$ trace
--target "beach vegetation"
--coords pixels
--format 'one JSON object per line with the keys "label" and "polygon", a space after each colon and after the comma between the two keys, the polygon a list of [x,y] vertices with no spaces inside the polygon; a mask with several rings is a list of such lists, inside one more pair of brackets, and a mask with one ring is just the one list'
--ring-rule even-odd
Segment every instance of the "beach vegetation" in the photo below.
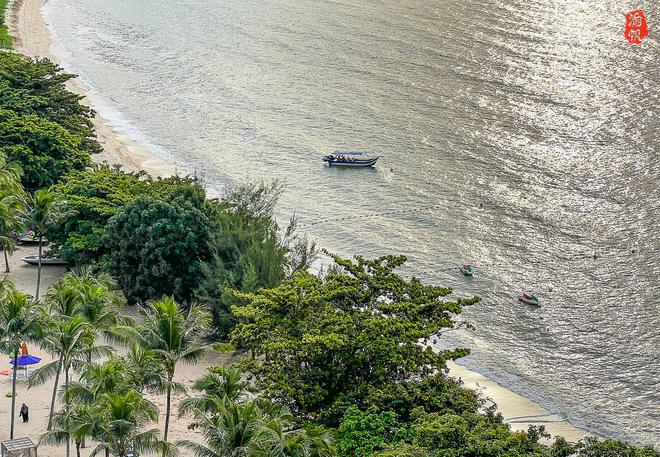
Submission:
{"label": "beach vegetation", "polygon": [[5,49],[11,49],[12,45],[12,39],[8,32],[8,29],[6,23],[6,11],[9,4],[9,0],[0,0],[0,48]]}
{"label": "beach vegetation", "polygon": [[0,350],[4,353],[10,355],[16,363],[13,365],[12,376],[10,420],[10,439],[14,438],[16,388],[16,377],[19,370],[17,362],[23,342],[27,340],[36,340],[40,338],[43,323],[42,314],[38,304],[30,299],[27,294],[19,290],[4,277],[0,282]]}
{"label": "beach vegetation", "polygon": [[22,181],[25,188],[31,191],[50,186],[71,170],[82,170],[91,164],[90,156],[81,149],[81,138],[72,134],[56,123],[33,114],[21,116],[10,110],[0,110],[0,152],[6,155],[9,161],[19,164],[23,170]]}
{"label": "beach vegetation", "polygon": [[173,392],[177,393],[184,391],[183,386],[174,380],[176,368],[181,363],[195,364],[209,350],[208,346],[201,344],[202,337],[207,333],[210,317],[200,306],[193,304],[184,309],[170,296],[164,296],[159,300],[148,302],[146,309],[144,322],[132,332],[131,338],[143,347],[151,350],[159,362],[163,379],[159,384],[165,392],[166,398],[166,410],[163,440],[167,442],[168,438],[171,410],[171,396]]}
{"label": "beach vegetation", "polygon": [[38,263],[36,287],[35,298],[39,299],[42,267],[43,245],[43,240],[49,227],[65,217],[66,213],[56,195],[47,189],[40,189],[30,195],[25,206],[25,221],[28,228],[33,231],[38,240]]}
{"label": "beach vegetation", "polygon": [[96,138],[93,128],[92,120],[95,114],[89,107],[81,103],[83,97],[68,90],[66,84],[76,76],[63,72],[59,66],[45,58],[28,58],[19,54],[5,53],[0,53],[0,109],[13,111],[20,116],[34,115],[59,125],[73,136],[78,138],[79,147],[85,154],[93,154],[101,151],[101,147]]}
{"label": "beach vegetation", "polygon": [[233,313],[239,321],[231,336],[235,345],[250,352],[252,360],[246,363],[257,378],[259,387],[271,398],[288,406],[296,414],[317,416],[327,425],[336,426],[347,408],[353,403],[364,401],[372,390],[428,376],[445,368],[445,362],[468,354],[468,349],[460,348],[437,353],[424,343],[444,328],[453,328],[456,324],[455,318],[463,308],[478,302],[477,297],[447,299],[451,289],[423,284],[417,278],[405,279],[393,271],[407,260],[402,256],[386,256],[371,261],[358,256],[354,262],[333,255],[336,267],[322,278],[301,270],[275,288],[262,289],[255,293],[238,293],[234,295]]}
{"label": "beach vegetation", "polygon": [[332,440],[328,433],[321,427],[301,427],[289,410],[283,406],[257,396],[249,381],[250,376],[235,367],[221,368],[209,369],[209,374],[199,379],[193,387],[200,394],[196,397],[190,397],[181,404],[180,415],[193,413],[193,421],[189,427],[202,432],[206,445],[189,440],[179,440],[177,445],[186,449],[196,456],[214,457],[237,456],[256,457],[285,456],[298,457],[324,457],[336,455]]}
{"label": "beach vegetation", "polygon": [[10,273],[9,256],[15,251],[15,234],[21,231],[24,226],[24,216],[25,193],[20,181],[22,170],[17,164],[8,162],[5,155],[0,154],[0,248],[3,252],[5,264],[5,272]]}

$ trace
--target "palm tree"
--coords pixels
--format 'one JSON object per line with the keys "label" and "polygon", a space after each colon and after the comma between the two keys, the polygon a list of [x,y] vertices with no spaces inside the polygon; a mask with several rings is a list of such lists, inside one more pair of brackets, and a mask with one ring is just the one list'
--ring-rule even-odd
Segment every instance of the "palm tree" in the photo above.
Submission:
{"label": "palm tree", "polygon": [[[2,287],[0,287],[0,340],[3,350],[13,355],[14,360],[17,361],[22,342],[29,339],[37,338],[41,334],[42,313],[37,303],[30,301],[27,294],[17,290],[9,281],[2,281]],[[11,422],[10,429],[10,439],[13,439],[14,430],[15,408],[17,364],[14,364],[12,379],[12,400],[10,418]]]}
{"label": "palm tree", "polygon": [[16,190],[0,187],[0,247],[3,251],[6,268],[4,272],[9,273],[10,269],[8,256],[14,252],[15,246],[13,234],[19,231],[23,228],[23,219],[22,215],[24,198],[22,188]]}
{"label": "palm tree", "polygon": [[159,432],[157,428],[142,430],[146,424],[157,421],[159,413],[155,405],[146,399],[139,393],[133,390],[129,390],[121,394],[113,393],[104,394],[90,407],[94,409],[92,428],[92,436],[102,443],[89,456],[94,457],[102,450],[116,457],[125,457],[128,451],[133,450],[143,453],[160,452],[166,456],[176,456],[176,449],[158,438]]}
{"label": "palm tree", "polygon": [[79,312],[96,330],[108,339],[116,339],[114,332],[116,325],[128,325],[132,323],[131,319],[121,314],[121,309],[126,301],[124,295],[118,290],[116,281],[110,275],[103,273],[93,274],[91,268],[84,268],[74,272],[68,273],[65,280],[80,293],[81,305]]}
{"label": "palm tree", "polygon": [[177,441],[177,445],[182,446],[190,450],[193,455],[200,457],[246,457],[250,445],[256,438],[262,425],[263,414],[255,400],[242,404],[223,398],[216,398],[212,414],[207,414],[201,411],[197,411],[195,421],[192,426],[201,430],[207,446],[188,440]]}
{"label": "palm tree", "polygon": [[320,429],[309,431],[294,427],[293,416],[287,408],[280,405],[270,405],[264,401],[250,400],[241,403],[217,396],[211,413],[198,410],[193,426],[200,429],[206,442],[206,446],[189,440],[182,440],[176,443],[185,447],[198,457],[270,457],[274,456],[291,457],[328,457],[337,455],[328,435]]}
{"label": "palm tree", "polygon": [[44,302],[46,306],[48,313],[53,316],[61,316],[72,317],[76,315],[82,315],[82,293],[68,281],[68,275],[65,275],[52,285],[48,290],[44,298]]}
{"label": "palm tree", "polygon": [[64,316],[53,317],[48,326],[49,331],[43,336],[41,343],[43,348],[52,354],[57,359],[36,370],[30,378],[30,386],[41,384],[54,376],[55,380],[52,394],[48,426],[48,430],[51,430],[55,402],[60,374],[63,370],[65,377],[64,387],[66,409],[68,409],[69,397],[67,393],[70,377],[70,369],[79,370],[87,363],[88,353],[97,356],[109,355],[111,350],[110,346],[94,346],[95,334],[91,326],[82,316],[77,315],[72,317]]}
{"label": "palm tree", "polygon": [[37,280],[35,298],[39,298],[41,275],[41,262],[43,243],[43,238],[48,227],[60,220],[64,215],[61,211],[59,202],[55,194],[47,189],[42,189],[36,191],[28,200],[26,217],[29,228],[35,232],[39,242],[39,252]]}
{"label": "palm tree", "polygon": [[182,309],[172,296],[163,296],[161,299],[150,303],[146,315],[145,321],[136,336],[141,345],[154,351],[160,360],[165,374],[164,387],[166,394],[166,413],[163,440],[167,442],[171,409],[171,395],[173,390],[182,390],[181,385],[173,381],[177,363],[196,363],[209,347],[198,345],[210,321],[210,315],[199,306],[193,304],[186,310]]}
{"label": "palm tree", "polygon": [[5,155],[0,154],[0,246],[3,250],[6,268],[5,272],[9,274],[10,270],[8,259],[8,254],[13,253],[15,247],[12,235],[15,231],[19,231],[22,227],[22,217],[21,212],[23,208],[24,194],[24,190],[21,184],[20,179],[22,171],[19,165],[13,162],[7,162]]}
{"label": "palm tree", "polygon": [[22,170],[19,164],[15,162],[8,162],[6,156],[0,153],[0,187],[5,188],[16,186],[21,186],[20,183],[22,172]]}
{"label": "palm tree", "polygon": [[192,412],[208,414],[209,413],[216,413],[217,399],[226,399],[232,401],[239,401],[250,397],[253,393],[244,379],[242,371],[236,367],[211,367],[208,373],[194,382],[192,388],[202,394],[196,397],[189,397],[181,401],[179,405],[179,417]]}
{"label": "palm tree", "polygon": [[85,438],[91,435],[95,418],[94,411],[87,405],[79,405],[72,409],[60,411],[53,416],[53,430],[46,433],[41,437],[38,444],[58,445],[72,441],[74,442],[76,449],[76,456],[81,457],[80,450]]}

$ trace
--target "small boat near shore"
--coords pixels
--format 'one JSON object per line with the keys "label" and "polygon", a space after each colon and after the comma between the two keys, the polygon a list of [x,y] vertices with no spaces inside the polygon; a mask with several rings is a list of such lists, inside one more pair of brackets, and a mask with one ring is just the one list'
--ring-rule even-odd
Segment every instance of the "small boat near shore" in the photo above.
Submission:
{"label": "small boat near shore", "polygon": [[524,292],[522,296],[519,297],[519,301],[523,303],[535,306],[539,306],[539,301],[537,297],[535,295]]}
{"label": "small boat near shore", "polygon": [[[51,257],[41,257],[41,265],[55,265],[60,266],[67,265],[69,263],[59,258]],[[31,255],[27,256],[21,258],[22,261],[31,265],[39,265],[39,255]]]}
{"label": "small boat near shore", "polygon": [[323,156],[323,161],[327,163],[329,167],[335,166],[350,167],[369,167],[374,165],[380,157],[369,158],[365,152],[357,151],[335,151],[335,152],[324,157]]}
{"label": "small boat near shore", "polygon": [[[16,243],[22,245],[39,245],[39,237],[32,232],[25,232],[21,234],[16,238]],[[41,243],[43,247],[44,246],[50,244],[49,240],[44,237],[42,237]]]}
{"label": "small boat near shore", "polygon": [[473,277],[472,276],[474,275],[474,270],[472,266],[470,265],[464,265],[458,270],[465,276]]}

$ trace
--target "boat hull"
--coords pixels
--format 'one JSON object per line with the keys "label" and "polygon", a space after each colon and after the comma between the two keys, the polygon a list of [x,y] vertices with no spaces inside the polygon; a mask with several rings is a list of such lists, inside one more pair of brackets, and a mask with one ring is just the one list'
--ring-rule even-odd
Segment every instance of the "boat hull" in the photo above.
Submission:
{"label": "boat hull", "polygon": [[[41,263],[42,266],[47,265],[63,266],[68,264],[67,262],[61,259],[53,258],[43,258],[42,256]],[[26,256],[21,258],[22,261],[31,265],[39,265],[39,258],[38,254],[33,256]]]}
{"label": "boat hull", "polygon": [[539,306],[539,301],[537,300],[530,299],[523,297],[519,297],[519,301],[526,304],[535,306]]}
{"label": "boat hull", "polygon": [[369,167],[375,165],[378,159],[378,157],[366,160],[360,160],[360,159],[353,161],[340,161],[324,159],[324,160],[328,165],[330,167]]}

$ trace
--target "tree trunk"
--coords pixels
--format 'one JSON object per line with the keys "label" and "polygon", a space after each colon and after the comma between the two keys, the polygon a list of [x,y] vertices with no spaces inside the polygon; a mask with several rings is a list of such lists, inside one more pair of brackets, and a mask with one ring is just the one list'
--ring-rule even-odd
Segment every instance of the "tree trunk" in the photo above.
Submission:
{"label": "tree trunk", "polygon": [[[68,390],[69,378],[69,367],[65,368],[65,383],[64,387],[65,401],[65,409],[68,414],[69,408]],[[66,446],[66,457],[70,457],[70,437],[67,437]]]}
{"label": "tree trunk", "polygon": [[7,250],[5,248],[4,251],[4,256],[6,267],[5,273],[10,273],[10,266],[9,266]]}
{"label": "tree trunk", "polygon": [[[169,425],[171,409],[171,389],[173,374],[169,375],[168,373],[168,381],[166,397],[166,414],[164,432],[164,441],[167,442],[168,437]],[[165,448],[162,455],[165,457],[166,453]]]}
{"label": "tree trunk", "polygon": [[80,447],[81,449],[80,443],[76,443],[76,455],[77,457],[81,457],[81,456]]}
{"label": "tree trunk", "polygon": [[39,248],[38,267],[38,271],[36,288],[35,299],[39,299],[40,286],[41,276],[41,271],[42,265],[41,261],[42,255],[42,236],[40,233],[39,238]]}
{"label": "tree trunk", "polygon": [[14,350],[14,364],[12,378],[12,392],[11,411],[10,418],[11,416],[10,435],[10,439],[14,438],[15,413],[16,388],[16,383],[17,371],[18,367],[17,364],[18,354],[18,350]]}
{"label": "tree trunk", "polygon": [[52,424],[52,420],[53,416],[57,390],[62,363],[62,355],[58,362],[58,369],[56,375],[52,396],[48,423],[47,430],[51,432]]}

